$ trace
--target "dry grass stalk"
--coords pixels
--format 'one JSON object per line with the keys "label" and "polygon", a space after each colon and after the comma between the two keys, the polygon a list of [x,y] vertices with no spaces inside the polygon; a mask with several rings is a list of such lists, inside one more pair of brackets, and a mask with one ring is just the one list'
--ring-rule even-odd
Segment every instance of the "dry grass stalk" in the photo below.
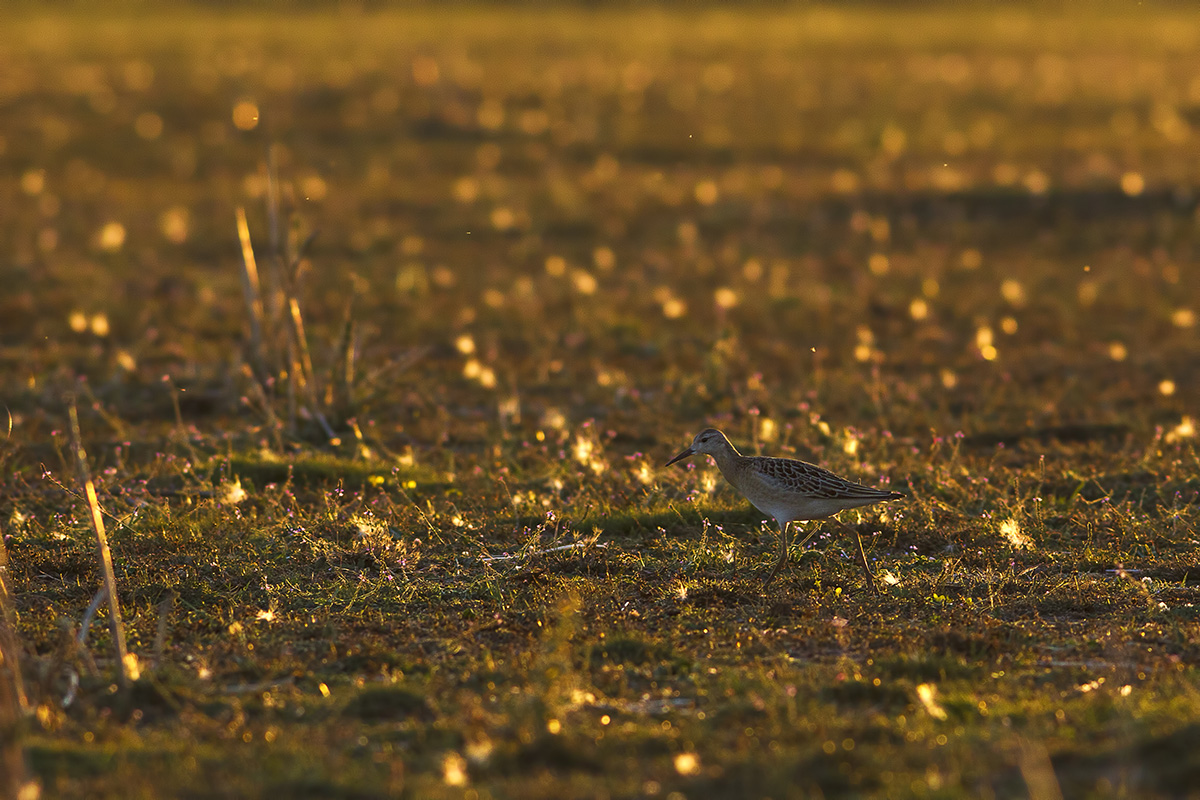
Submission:
{"label": "dry grass stalk", "polygon": [[342,331],[337,350],[337,360],[331,370],[330,384],[333,391],[333,407],[342,419],[349,419],[353,413],[353,389],[355,382],[356,363],[355,358],[355,327],[353,317],[353,303],[347,301]]}
{"label": "dry grass stalk", "polygon": [[3,466],[15,451],[15,447],[11,447],[8,443],[12,436],[14,423],[13,417],[11,412],[5,405],[4,409],[6,418],[6,428],[3,440],[0,444],[0,466]]}
{"label": "dry grass stalk", "polygon": [[7,551],[0,537],[0,798],[37,798],[38,785],[29,780],[21,740],[22,728],[30,710],[21,670],[21,646],[16,632],[11,592],[9,584]]}
{"label": "dry grass stalk", "polygon": [[[356,358],[357,330],[353,316],[353,303],[348,300],[338,341],[334,345],[332,362],[317,375],[299,294],[305,254],[315,238],[316,231],[302,237],[295,226],[284,232],[284,213],[274,147],[267,152],[267,216],[270,250],[262,282],[244,209],[237,208],[237,228],[243,256],[242,278],[250,332],[246,374],[251,384],[250,395],[262,408],[270,425],[279,426],[279,416],[285,416],[287,433],[293,436],[298,435],[298,421],[303,416],[315,423],[330,444],[339,445],[343,440],[336,430],[353,418],[365,400],[356,384],[370,385],[384,373],[405,367],[425,353],[418,349],[371,375],[360,377]],[[276,410],[274,405],[281,397],[287,408]]]}
{"label": "dry grass stalk", "polygon": [[315,381],[314,371],[301,311],[298,300],[293,296],[289,296],[288,304],[294,340],[300,359],[299,364],[293,364],[293,377],[298,366],[301,379],[300,387],[304,392],[308,401],[308,409],[312,417],[317,420],[326,436],[333,442],[338,439],[320,407],[319,393]]}
{"label": "dry grass stalk", "polygon": [[118,686],[124,691],[131,685],[127,668],[127,652],[123,621],[116,589],[116,581],[111,552],[107,541],[102,512],[86,460],[86,456],[82,443],[78,416],[74,398],[69,398],[70,431],[79,479],[85,493],[97,542],[97,554],[109,607],[110,625],[116,661]]}
{"label": "dry grass stalk", "polygon": [[172,590],[168,590],[167,594],[159,604],[158,609],[158,620],[153,649],[153,662],[155,671],[160,669],[163,663],[163,656],[168,632],[177,594]]}
{"label": "dry grass stalk", "polygon": [[300,386],[307,398],[310,415],[320,424],[323,431],[331,441],[339,440],[321,409],[319,392],[315,381],[312,361],[299,304],[295,297],[289,297],[288,302],[293,328],[294,339],[301,361],[293,366],[293,375],[295,375],[297,365],[300,370],[301,382]]}
{"label": "dry grass stalk", "polygon": [[[286,389],[288,432],[295,435],[297,428],[298,410],[299,402],[296,381],[288,379]],[[287,341],[287,362],[294,370],[296,363],[296,348],[293,340],[290,337]]]}
{"label": "dry grass stalk", "polygon": [[[288,245],[288,253],[282,252],[279,204],[274,166],[268,165],[268,216],[274,260],[278,267],[272,282],[272,298],[278,297],[286,310],[286,332],[280,328],[273,313],[269,330],[264,310],[263,292],[244,209],[237,208],[237,228],[243,256],[243,284],[250,327],[250,357],[254,367],[251,376],[256,398],[261,400],[271,423],[275,425],[276,417],[264,384],[268,366],[286,363],[286,387],[288,431],[295,434],[298,408],[303,407],[332,443],[340,442],[321,404],[321,394],[316,383],[312,358],[297,292],[303,254],[316,235],[311,233],[302,243]],[[279,346],[286,347],[286,360],[279,358]]]}
{"label": "dry grass stalk", "polygon": [[280,424],[273,407],[262,386],[255,377],[251,368],[247,365],[242,365],[243,376],[248,380],[253,398],[259,405],[267,419],[268,426],[271,430],[277,449],[282,449],[282,442],[280,436]]}
{"label": "dry grass stalk", "polygon": [[313,390],[314,381],[312,360],[299,303],[296,297],[288,297],[288,305],[293,327],[293,333],[297,346],[304,385],[311,394]]}
{"label": "dry grass stalk", "polygon": [[85,612],[80,624],[80,628],[77,634],[76,639],[78,647],[83,648],[86,644],[91,625],[100,606],[105,600],[107,596],[107,590],[102,586],[94,595]]}
{"label": "dry grass stalk", "polygon": [[[17,635],[12,593],[10,585],[8,567],[8,554],[2,538],[0,538],[0,694],[10,690],[18,708],[23,713],[28,711],[28,701],[21,672],[20,657],[21,650],[19,637]],[[0,707],[4,703],[0,699]]]}
{"label": "dry grass stalk", "polygon": [[266,195],[268,220],[269,242],[272,252],[278,255],[282,253],[282,243],[280,219],[280,200],[277,163],[278,145],[273,144],[267,147],[266,165],[267,191]]}
{"label": "dry grass stalk", "polygon": [[263,375],[267,363],[265,358],[263,342],[263,321],[264,313],[259,276],[244,208],[239,206],[236,210],[237,229],[243,257],[243,288],[250,329],[250,354],[258,375]]}

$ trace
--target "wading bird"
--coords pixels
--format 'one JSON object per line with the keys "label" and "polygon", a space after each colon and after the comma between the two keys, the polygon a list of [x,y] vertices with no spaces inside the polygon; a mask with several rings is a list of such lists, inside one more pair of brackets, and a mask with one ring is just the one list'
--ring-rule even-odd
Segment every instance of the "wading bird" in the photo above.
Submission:
{"label": "wading bird", "polygon": [[[776,520],[781,532],[781,546],[778,560],[764,581],[764,590],[787,560],[787,536],[790,523],[831,517],[840,511],[904,497],[902,493],[875,489],[844,479],[821,467],[800,460],[766,457],[749,457],[741,455],[720,430],[709,428],[697,433],[691,445],[667,462],[667,467],[693,455],[704,454],[711,456],[728,482],[758,509]],[[859,549],[869,586],[875,591],[875,585],[859,538]],[[816,532],[815,528],[800,542],[802,548]]]}

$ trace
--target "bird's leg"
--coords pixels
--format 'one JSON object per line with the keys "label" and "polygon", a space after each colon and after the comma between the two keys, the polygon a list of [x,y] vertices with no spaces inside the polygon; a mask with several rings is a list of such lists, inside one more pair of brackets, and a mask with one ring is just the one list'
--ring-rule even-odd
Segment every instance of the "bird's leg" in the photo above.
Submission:
{"label": "bird's leg", "polygon": [[779,558],[763,583],[764,590],[768,587],[780,569],[785,563],[787,559],[787,533],[790,522],[780,522],[781,538],[781,545]]}
{"label": "bird's leg", "polygon": [[[870,569],[865,555],[865,551],[859,534],[857,529],[853,529],[856,538],[861,559],[861,564],[865,572],[867,585],[874,594],[878,595],[879,591],[873,574]],[[849,526],[838,521],[844,527],[848,528]]]}
{"label": "bird's leg", "polygon": [[813,537],[819,530],[819,525],[813,527],[809,532],[800,542],[797,547],[802,549]]}

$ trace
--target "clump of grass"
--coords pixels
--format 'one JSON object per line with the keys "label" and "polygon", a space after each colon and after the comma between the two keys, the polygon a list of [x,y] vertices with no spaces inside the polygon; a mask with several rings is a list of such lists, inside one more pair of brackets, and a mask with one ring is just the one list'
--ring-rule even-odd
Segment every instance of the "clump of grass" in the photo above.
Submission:
{"label": "clump of grass", "polygon": [[378,686],[365,689],[356,694],[343,708],[342,713],[370,722],[401,722],[411,719],[420,722],[427,722],[435,717],[429,706],[427,699],[417,692],[398,686]]}
{"label": "clump of grass", "polygon": [[260,451],[215,458],[201,464],[201,468],[213,468],[246,480],[260,488],[269,484],[308,489],[338,484],[355,489],[370,487],[394,487],[418,494],[433,492],[448,486],[449,482],[445,475],[427,466],[404,463],[398,460],[352,458],[325,452],[305,452],[286,454]]}
{"label": "clump of grass", "polygon": [[301,418],[333,446],[341,445],[345,434],[352,433],[359,453],[369,456],[371,452],[357,418],[367,399],[365,386],[372,386],[385,372],[395,372],[411,364],[423,351],[413,348],[364,381],[360,379],[357,355],[360,347],[358,328],[353,311],[353,291],[346,297],[339,336],[327,349],[333,354],[326,368],[317,370],[301,304],[302,284],[308,261],[306,254],[317,234],[314,230],[301,240],[297,223],[288,226],[286,236],[282,231],[284,213],[273,147],[267,161],[267,211],[270,242],[267,281],[261,276],[245,211],[240,206],[236,211],[236,226],[242,254],[242,284],[248,333],[243,374],[248,381],[251,407],[261,414],[275,438],[277,449],[282,449],[281,430],[293,438],[301,433]]}

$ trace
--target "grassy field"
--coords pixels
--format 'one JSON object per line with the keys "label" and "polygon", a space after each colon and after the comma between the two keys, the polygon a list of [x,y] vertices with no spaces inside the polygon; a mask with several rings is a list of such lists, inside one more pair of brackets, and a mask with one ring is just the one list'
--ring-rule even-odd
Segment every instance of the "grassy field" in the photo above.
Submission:
{"label": "grassy field", "polygon": [[[12,17],[0,43],[0,402],[0,529],[8,557],[8,623],[0,619],[0,752],[51,797],[328,798],[1200,797],[1200,472],[1194,428],[1199,411],[1200,16],[1158,12],[1044,18],[1019,9],[891,12],[858,7],[745,12],[428,10],[380,15]],[[800,457],[908,498],[841,516],[862,537],[879,592],[866,585],[852,534],[830,522],[765,593],[778,535],[706,462],[661,467],[705,425],[721,426],[744,452]],[[91,515],[75,471],[67,412],[73,396],[105,519],[135,682],[119,689],[108,606],[74,642],[101,580]],[[259,290],[249,290],[243,243],[253,246]]]}

